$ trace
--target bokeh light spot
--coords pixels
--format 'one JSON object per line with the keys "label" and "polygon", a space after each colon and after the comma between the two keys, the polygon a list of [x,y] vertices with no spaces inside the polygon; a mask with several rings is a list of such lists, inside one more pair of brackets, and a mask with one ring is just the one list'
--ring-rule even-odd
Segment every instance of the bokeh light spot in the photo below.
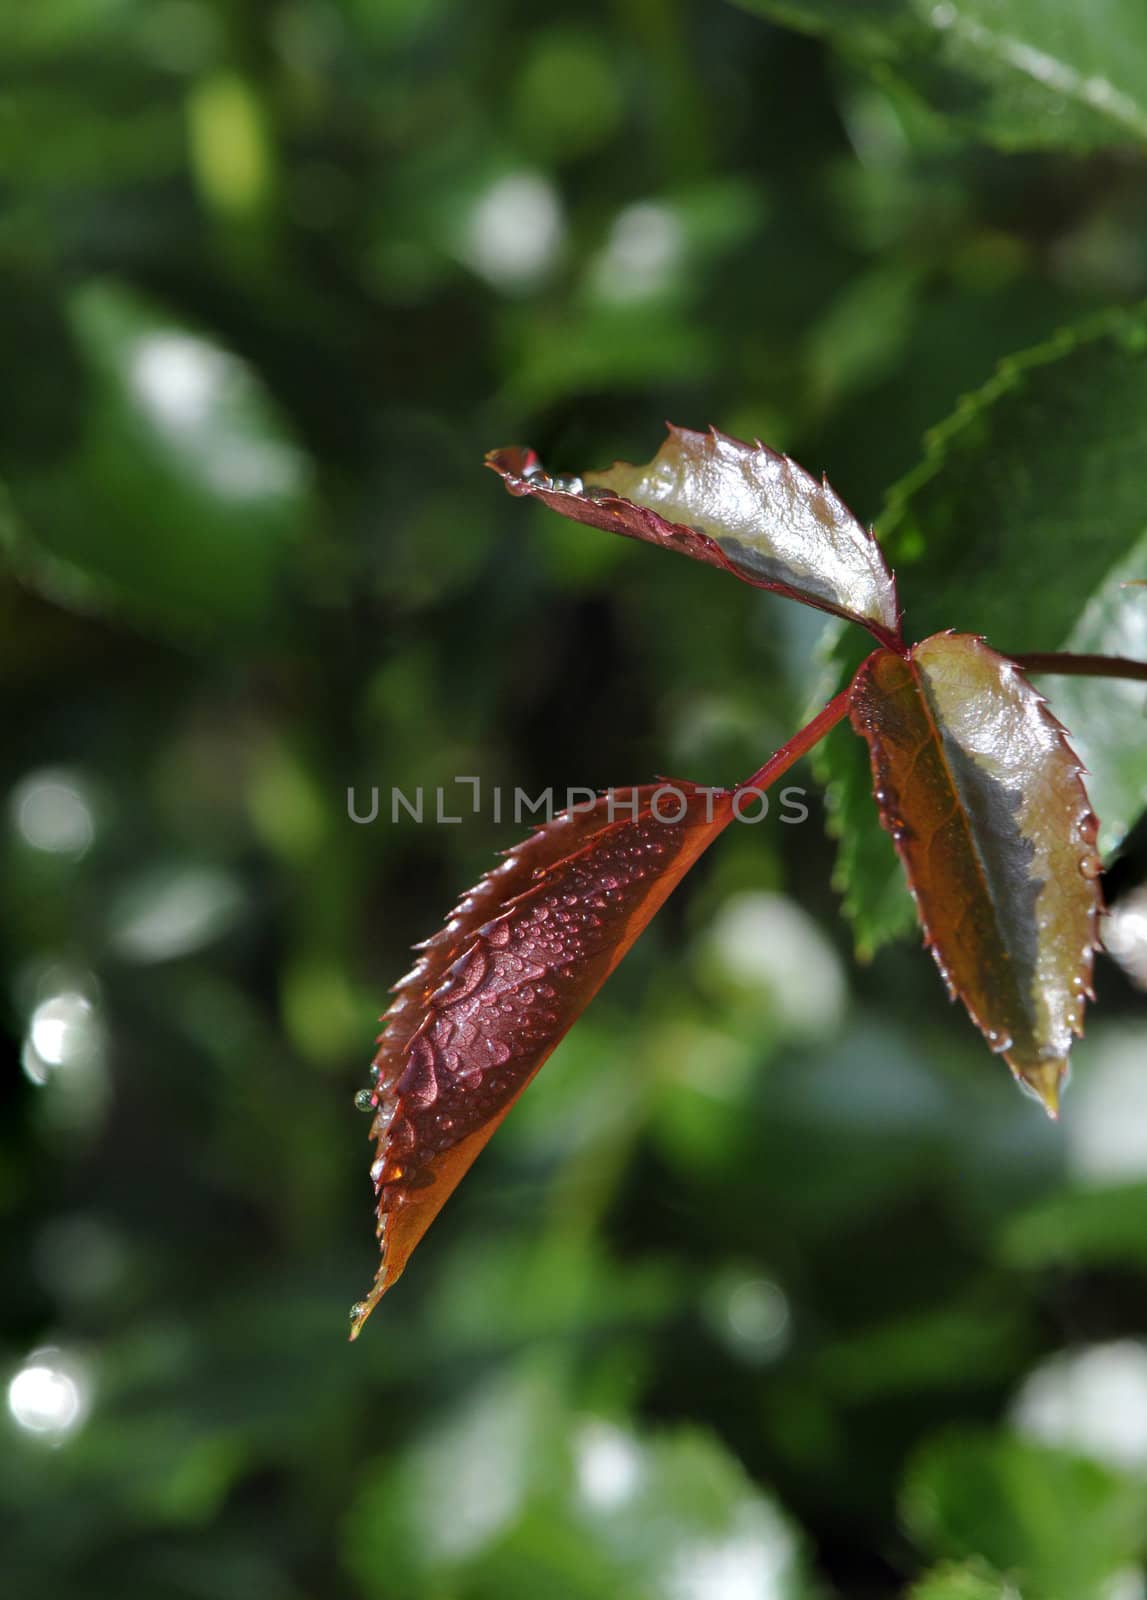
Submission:
{"label": "bokeh light spot", "polygon": [[21,1430],[53,1444],[60,1444],[83,1424],[90,1410],[91,1398],[91,1382],[83,1364],[54,1346],[34,1350],[8,1383],[7,1400],[10,1415]]}
{"label": "bokeh light spot", "polygon": [[36,850],[79,858],[86,853],[95,836],[95,820],[93,806],[83,783],[76,775],[57,769],[44,769],[27,775],[12,791],[9,808],[12,825],[26,844]]}
{"label": "bokeh light spot", "polygon": [[635,301],[649,297],[665,287],[680,261],[684,244],[683,230],[675,212],[667,205],[651,202],[640,202],[624,208],[615,219],[605,246],[595,264],[594,279],[598,291],[604,299],[620,302]]}
{"label": "bokeh light spot", "polygon": [[1012,1406],[1012,1420],[1019,1431],[1044,1443],[1088,1454],[1117,1468],[1138,1469],[1147,1466],[1147,1344],[1129,1339],[1097,1345],[1078,1352],[1057,1354],[1037,1367],[1026,1379]]}
{"label": "bokeh light spot", "polygon": [[464,252],[472,268],[496,287],[512,289],[528,287],[544,277],[556,259],[564,237],[565,225],[561,201],[555,186],[543,176],[528,171],[503,176],[481,194],[470,215],[466,233]]}
{"label": "bokeh light spot", "polygon": [[578,1490],[584,1502],[594,1510],[613,1510],[630,1500],[639,1487],[643,1471],[640,1447],[632,1437],[616,1426],[602,1421],[593,1421],[584,1426],[577,1437],[575,1454]]}

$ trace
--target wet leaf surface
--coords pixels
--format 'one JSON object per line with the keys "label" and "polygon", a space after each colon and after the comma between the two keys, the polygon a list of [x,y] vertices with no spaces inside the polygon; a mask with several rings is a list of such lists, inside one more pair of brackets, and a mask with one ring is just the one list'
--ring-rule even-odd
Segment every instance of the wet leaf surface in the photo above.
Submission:
{"label": "wet leaf surface", "polygon": [[1018,667],[970,635],[944,634],[925,640],[906,659],[887,650],[872,654],[854,680],[852,723],[869,744],[881,821],[891,834],[913,890],[927,940],[952,995],[960,997],[991,1046],[1054,1114],[1073,1036],[1081,1032],[1085,996],[1089,992],[1100,905],[1095,827],[1078,763],[1061,728]]}
{"label": "wet leaf surface", "polygon": [[514,448],[491,452],[486,461],[503,479],[512,495],[533,495],[564,516],[669,548],[730,572],[745,581],[863,624],[886,643],[900,635],[895,584],[874,538],[824,480],[817,480],[788,458],[759,443],[748,445],[711,429],[708,433],[673,427],[654,460],[643,467],[619,462],[604,472],[550,476],[533,451]]}
{"label": "wet leaf surface", "polygon": [[373,1068],[372,1129],[379,1150],[371,1172],[378,1203],[379,1271],[369,1296],[351,1312],[354,1338],[380,1297],[400,1275],[411,1252],[516,1099],[696,859],[733,817],[733,793],[677,782],[609,792],[590,806],[563,812],[517,847],[464,898],[442,931],[423,946],[419,961],[397,988]]}

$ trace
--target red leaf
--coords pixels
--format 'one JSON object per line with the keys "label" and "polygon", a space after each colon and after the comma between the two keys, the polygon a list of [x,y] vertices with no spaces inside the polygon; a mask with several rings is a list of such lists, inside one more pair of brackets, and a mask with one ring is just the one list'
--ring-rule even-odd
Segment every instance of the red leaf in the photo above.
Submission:
{"label": "red leaf", "polygon": [[614,791],[587,807],[564,812],[521,843],[464,898],[442,931],[426,943],[414,968],[397,987],[375,1061],[373,1134],[379,1151],[373,1169],[381,1260],[371,1293],[351,1311],[354,1339],[382,1294],[392,1285],[435,1216],[511,1106],[689,868],[733,816],[733,792],[677,783]]}
{"label": "red leaf", "polygon": [[651,464],[639,467],[619,462],[604,472],[549,477],[533,450],[510,448],[491,452],[485,460],[515,496],[532,496],[569,518],[669,548],[729,572],[744,581],[863,624],[885,645],[900,641],[896,587],[878,544],[828,484],[760,443],[749,445],[712,430],[705,433],[670,426],[668,438]]}
{"label": "red leaf", "polygon": [[1089,994],[1100,906],[1096,828],[1078,763],[1059,724],[1016,664],[972,636],[947,633],[924,640],[906,657],[883,649],[870,655],[853,680],[852,724],[869,742],[879,812],[905,867],[929,944],[953,998],[959,996],[992,1047],[1054,1115],[1073,1035],[1081,1032],[1085,997]]}

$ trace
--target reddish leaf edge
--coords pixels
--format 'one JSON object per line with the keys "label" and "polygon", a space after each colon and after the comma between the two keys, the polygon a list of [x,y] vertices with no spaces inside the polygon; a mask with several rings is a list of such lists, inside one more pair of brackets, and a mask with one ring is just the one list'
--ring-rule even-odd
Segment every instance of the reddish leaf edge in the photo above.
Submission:
{"label": "reddish leaf edge", "polygon": [[[612,532],[634,537],[614,520],[619,514],[635,515],[652,530],[665,530],[680,541],[675,547],[697,560],[731,574],[740,581],[861,626],[884,647],[904,654],[903,617],[893,575],[873,527],[862,525],[892,584],[896,608],[896,629],[886,628],[880,623],[800,593],[784,583],[754,576],[736,566],[712,537],[691,526],[671,522],[651,510],[601,487],[586,484],[581,474],[548,472],[536,451],[527,446],[508,446],[486,452],[484,465],[501,477],[508,492],[516,497],[535,497],[554,511]],[[757,449],[783,463],[814,484],[816,477],[788,456],[755,439],[749,444],[709,425],[709,435],[743,449]],[[670,435],[692,432],[667,420],[665,426]],[[667,539],[651,531],[650,542],[665,545]],[[822,487],[833,493],[826,474],[821,474]],[[609,468],[633,465],[616,459]]]}
{"label": "reddish leaf edge", "polygon": [[[554,843],[582,807],[574,807],[530,831],[523,840],[501,854],[502,864],[483,877],[462,899],[440,931],[413,948],[420,953],[413,967],[390,991],[397,997],[381,1019],[383,1028],[376,1041],[402,1053],[403,1069],[409,1064],[413,1046],[437,992],[450,981],[449,971],[460,955],[459,945],[489,917],[504,913],[512,901],[500,898],[498,879],[541,842]],[[851,685],[841,691],[750,777],[730,790],[690,786],[728,804],[730,819],[738,795],[763,793],[848,715]],[[380,1248],[380,1264],[368,1295],[351,1307],[349,1339],[356,1341],[373,1310],[404,1271],[408,1255],[394,1269],[386,1253],[387,1211],[379,1204],[376,1230]],[[376,1076],[371,1089],[360,1091],[355,1100],[359,1108],[375,1112],[369,1136],[382,1139],[379,1084]],[[545,860],[547,865],[574,857],[592,841],[584,841],[565,857],[559,852]],[[632,795],[635,791],[627,787],[602,791],[597,800]],[[391,1072],[390,1099],[403,1072]],[[528,1086],[527,1080],[512,1098],[510,1107]],[[521,899],[531,893],[528,885],[514,898]],[[375,1178],[376,1197],[381,1187]]]}

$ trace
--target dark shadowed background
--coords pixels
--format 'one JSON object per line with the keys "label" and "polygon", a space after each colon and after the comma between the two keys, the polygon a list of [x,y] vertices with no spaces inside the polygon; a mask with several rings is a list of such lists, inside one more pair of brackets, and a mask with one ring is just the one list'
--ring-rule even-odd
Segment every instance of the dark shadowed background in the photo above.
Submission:
{"label": "dark shadowed background", "polygon": [[[1008,356],[1147,293],[1147,27],[1139,0],[812,3],[625,0],[598,6],[499,0],[36,0],[0,18],[0,1025],[3,1042],[0,1579],[15,1600],[866,1600],[905,1592],[957,1600],[1023,1600],[1137,1600],[1147,1519],[1147,1010],[1111,961],[1058,1129],[1022,1097],[955,1008],[915,936],[856,963],[819,790],[805,764],[808,822],[733,827],[682,889],[528,1092],[353,1348],[345,1318],[375,1270],[369,1141],[354,1108],[388,987],[466,887],[525,829],[472,811],[460,774],[506,792],[643,781],[663,771],[717,784],[749,774],[825,693],[822,618],[709,570],[514,503],[480,464],[485,449],[522,441],[563,471],[652,455],[667,419],[765,439],[831,479],[866,521],[922,459],[925,437]],[[1065,498],[1126,526],[1127,576],[1147,523],[1147,333],[1129,312],[1119,375],[1052,363],[996,415],[986,397],[953,533],[936,559],[899,524],[907,593],[956,627],[981,625],[958,562],[977,536],[980,489],[1005,528],[1013,495],[1033,505],[1022,570],[977,547],[1000,648],[1060,648],[1096,584],[1078,591]],[[1119,751],[1107,846],[1133,825],[1147,794],[1142,688],[1103,689],[1075,707]],[[1147,931],[1134,862],[1120,868],[1122,945],[1142,962]],[[390,819],[390,787],[427,792],[426,820]],[[1118,648],[1147,651],[1145,610],[1124,613]]]}

